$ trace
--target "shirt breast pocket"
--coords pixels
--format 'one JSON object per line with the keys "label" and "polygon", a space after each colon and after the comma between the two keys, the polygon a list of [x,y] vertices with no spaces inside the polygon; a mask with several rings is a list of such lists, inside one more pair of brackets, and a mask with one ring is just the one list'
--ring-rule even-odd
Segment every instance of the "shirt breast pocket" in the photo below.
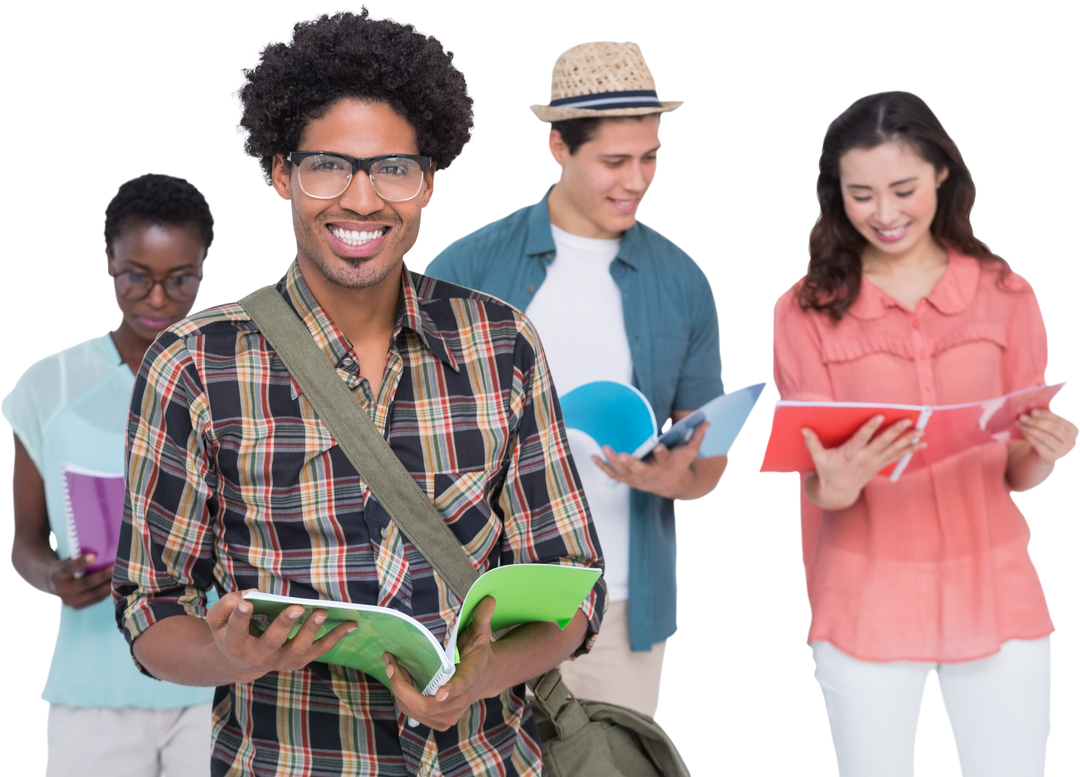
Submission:
{"label": "shirt breast pocket", "polygon": [[498,470],[477,470],[462,472],[436,472],[425,475],[425,489],[443,520],[452,531],[475,566],[479,568],[498,542],[501,534],[502,521],[492,506],[497,502],[502,483],[502,473]]}

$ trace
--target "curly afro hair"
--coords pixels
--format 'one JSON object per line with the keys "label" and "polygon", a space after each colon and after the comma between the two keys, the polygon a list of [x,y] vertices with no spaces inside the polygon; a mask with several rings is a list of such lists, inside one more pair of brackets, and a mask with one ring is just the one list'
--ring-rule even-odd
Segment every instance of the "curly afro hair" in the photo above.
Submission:
{"label": "curly afro hair", "polygon": [[123,230],[133,222],[146,222],[160,226],[179,226],[190,227],[200,236],[205,250],[209,249],[214,237],[213,228],[214,220],[206,200],[196,187],[183,179],[161,174],[146,174],[122,184],[117,193],[107,206],[104,232],[107,249],[111,252],[113,243]]}
{"label": "curly afro hair", "polygon": [[244,151],[260,160],[267,182],[271,182],[273,155],[297,150],[307,123],[322,116],[338,99],[355,98],[385,103],[414,127],[420,153],[432,157],[438,169],[447,168],[469,140],[473,123],[472,104],[463,75],[452,64],[453,53],[444,51],[439,40],[419,34],[413,27],[388,20],[371,20],[365,7],[359,15],[346,12],[295,24],[292,43],[272,43],[263,50],[259,66],[244,71],[246,82],[239,93],[244,108],[240,125],[248,134]]}

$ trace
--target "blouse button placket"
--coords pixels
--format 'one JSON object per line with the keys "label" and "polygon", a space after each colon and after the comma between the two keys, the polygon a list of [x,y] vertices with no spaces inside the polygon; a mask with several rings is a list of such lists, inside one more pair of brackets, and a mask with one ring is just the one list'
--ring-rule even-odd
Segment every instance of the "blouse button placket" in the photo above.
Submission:
{"label": "blouse button placket", "polygon": [[937,400],[928,348],[921,320],[919,316],[926,308],[926,299],[921,299],[918,304],[914,313],[911,313],[912,341],[912,346],[921,401],[924,405],[937,405]]}

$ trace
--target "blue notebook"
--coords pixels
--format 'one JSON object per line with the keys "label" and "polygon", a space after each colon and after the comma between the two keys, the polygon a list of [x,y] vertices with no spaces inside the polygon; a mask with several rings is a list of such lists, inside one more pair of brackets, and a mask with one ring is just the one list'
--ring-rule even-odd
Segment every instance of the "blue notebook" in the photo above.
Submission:
{"label": "blue notebook", "polygon": [[566,427],[580,430],[591,437],[600,446],[608,445],[618,453],[629,452],[637,458],[644,458],[660,443],[670,449],[686,443],[697,426],[706,420],[710,424],[698,457],[726,455],[749,415],[764,387],[762,382],[715,398],[674,424],[664,433],[658,434],[654,411],[642,393],[633,386],[613,381],[595,381],[578,387],[559,398]]}

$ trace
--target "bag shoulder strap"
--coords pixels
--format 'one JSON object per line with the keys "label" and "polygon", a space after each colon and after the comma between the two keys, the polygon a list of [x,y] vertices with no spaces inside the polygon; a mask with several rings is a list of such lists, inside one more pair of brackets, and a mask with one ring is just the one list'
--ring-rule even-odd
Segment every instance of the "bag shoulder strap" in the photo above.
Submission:
{"label": "bag shoulder strap", "polygon": [[316,345],[309,332],[275,287],[267,286],[239,300],[266,338],[347,457],[378,501],[459,599],[463,600],[478,574],[453,533],[371,421],[357,399],[340,378],[322,350]]}

